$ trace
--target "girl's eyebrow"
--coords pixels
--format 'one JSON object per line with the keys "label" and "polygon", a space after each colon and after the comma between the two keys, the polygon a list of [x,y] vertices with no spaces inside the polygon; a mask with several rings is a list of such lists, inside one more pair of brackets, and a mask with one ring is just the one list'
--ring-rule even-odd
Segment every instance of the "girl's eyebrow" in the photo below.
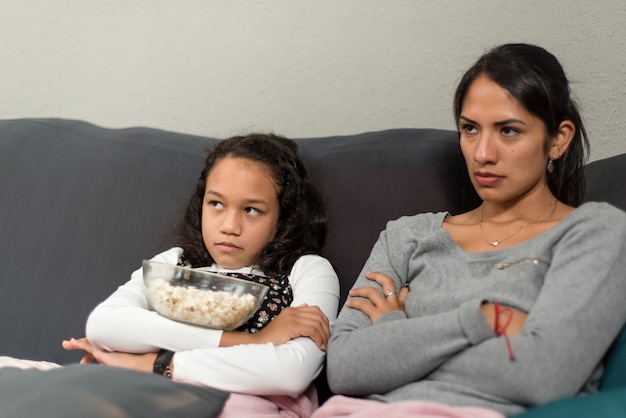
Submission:
{"label": "girl's eyebrow", "polygon": [[[523,121],[518,119],[512,118],[511,119],[507,119],[502,121],[498,121],[493,124],[496,126],[500,126],[507,125],[513,123],[518,123],[523,125],[527,124]],[[475,121],[465,116],[461,115],[458,118],[464,120],[470,124],[479,125],[478,122]]]}
{"label": "girl's eyebrow", "polygon": [[[251,204],[255,204],[266,205],[267,203],[265,200],[261,199],[246,199],[246,203]],[[214,190],[210,189],[205,192],[205,196],[209,195],[213,195],[221,199],[225,198],[222,194]]]}

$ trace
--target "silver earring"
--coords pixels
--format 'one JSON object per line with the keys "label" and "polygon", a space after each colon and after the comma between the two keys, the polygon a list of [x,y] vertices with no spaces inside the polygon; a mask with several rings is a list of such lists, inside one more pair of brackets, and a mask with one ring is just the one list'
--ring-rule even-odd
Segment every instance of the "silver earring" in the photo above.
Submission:
{"label": "silver earring", "polygon": [[547,169],[548,173],[552,173],[554,170],[554,164],[552,159],[549,159],[547,166]]}

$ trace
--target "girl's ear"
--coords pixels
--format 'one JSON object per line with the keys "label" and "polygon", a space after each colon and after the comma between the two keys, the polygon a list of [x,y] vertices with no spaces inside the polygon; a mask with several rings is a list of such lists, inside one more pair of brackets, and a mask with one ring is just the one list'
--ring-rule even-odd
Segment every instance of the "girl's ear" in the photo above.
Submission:
{"label": "girl's ear", "polygon": [[571,120],[565,120],[560,123],[560,125],[556,135],[554,137],[549,152],[549,158],[553,160],[559,159],[568,148],[575,134],[576,130],[576,126]]}

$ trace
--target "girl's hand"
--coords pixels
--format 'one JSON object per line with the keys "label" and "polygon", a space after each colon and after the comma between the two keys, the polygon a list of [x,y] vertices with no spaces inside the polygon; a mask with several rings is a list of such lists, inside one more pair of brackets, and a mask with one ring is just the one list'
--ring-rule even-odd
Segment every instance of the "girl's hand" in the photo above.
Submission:
{"label": "girl's hand", "polygon": [[157,353],[134,354],[117,352],[110,352],[96,349],[90,341],[86,338],[76,339],[73,338],[62,342],[63,347],[68,350],[83,350],[86,352],[80,362],[82,364],[90,363],[95,361],[103,365],[126,368],[149,373],[153,373],[153,364],[156,359]]}
{"label": "girl's hand", "polygon": [[[498,320],[499,332],[508,336],[512,336],[521,332],[526,321],[528,314],[522,311],[513,308],[500,305],[499,308]],[[484,303],[480,309],[490,326],[495,332],[496,312],[495,303]]]}
{"label": "girl's hand", "polygon": [[397,292],[395,282],[388,276],[379,272],[367,272],[365,277],[379,284],[382,288],[382,294],[376,287],[365,287],[350,289],[349,296],[354,297],[346,302],[346,306],[359,310],[368,316],[373,325],[379,317],[388,312],[396,310],[404,311],[404,302],[409,291],[408,287],[403,287]]}
{"label": "girl's hand", "polygon": [[328,319],[318,306],[309,306],[305,304],[297,307],[287,307],[259,332],[252,334],[246,334],[235,332],[224,332],[219,346],[226,346],[245,343],[254,344],[261,344],[269,342],[277,346],[288,342],[299,337],[307,337],[313,340],[320,349],[325,351],[330,335],[330,328]]}
{"label": "girl's hand", "polygon": [[69,350],[82,350],[86,352],[81,359],[79,364],[87,364],[96,361],[93,353],[95,349],[91,342],[86,338],[75,339],[74,337],[69,340],[62,341],[62,345],[64,349]]}

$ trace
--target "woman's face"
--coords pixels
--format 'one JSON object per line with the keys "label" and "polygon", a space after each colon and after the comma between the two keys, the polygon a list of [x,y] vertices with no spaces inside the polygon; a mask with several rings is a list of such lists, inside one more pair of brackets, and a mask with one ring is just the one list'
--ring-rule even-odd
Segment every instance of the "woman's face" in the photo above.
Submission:
{"label": "woman's face", "polygon": [[484,201],[503,202],[521,199],[538,191],[549,191],[546,178],[547,148],[546,142],[548,137],[546,127],[542,120],[529,112],[506,90],[484,75],[472,82],[463,101],[459,118],[460,142],[471,180],[478,194]]}
{"label": "woman's face", "polygon": [[225,268],[235,269],[256,264],[257,260],[266,246],[276,235],[279,207],[277,186],[271,177],[268,168],[263,164],[243,158],[226,157],[216,163],[208,174],[202,211],[202,233],[204,244],[216,263]]}

